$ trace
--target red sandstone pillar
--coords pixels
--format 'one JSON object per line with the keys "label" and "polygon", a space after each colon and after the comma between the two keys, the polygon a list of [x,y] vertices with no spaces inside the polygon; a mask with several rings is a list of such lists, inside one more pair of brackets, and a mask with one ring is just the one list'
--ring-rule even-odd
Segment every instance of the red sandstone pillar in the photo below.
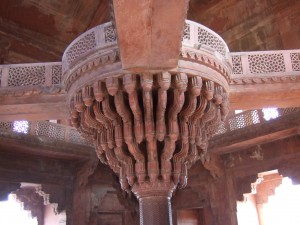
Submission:
{"label": "red sandstone pillar", "polygon": [[132,189],[132,191],[139,200],[140,218],[140,225],[172,225],[172,219],[171,200],[172,194],[176,186],[171,180],[167,181],[157,179],[152,182],[147,181],[140,184],[135,184]]}
{"label": "red sandstone pillar", "polygon": [[139,198],[140,220],[140,225],[173,225],[172,221],[171,198],[168,196],[148,196],[150,197],[145,197]]}

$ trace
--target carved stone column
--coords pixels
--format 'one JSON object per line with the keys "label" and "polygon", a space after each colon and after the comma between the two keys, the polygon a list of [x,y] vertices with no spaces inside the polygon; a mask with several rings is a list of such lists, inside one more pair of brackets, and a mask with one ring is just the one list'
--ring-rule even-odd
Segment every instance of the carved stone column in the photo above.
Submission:
{"label": "carved stone column", "polygon": [[147,182],[137,185],[132,188],[132,191],[139,200],[140,222],[141,225],[164,225],[168,224],[172,225],[172,218],[171,199],[172,193],[175,188],[175,184],[173,182],[167,183],[169,182],[165,182],[158,181],[157,183],[153,183]]}
{"label": "carved stone column", "polygon": [[172,215],[170,197],[168,196],[148,196],[150,197],[145,197],[139,198],[140,218],[140,224],[143,225],[160,225],[173,224],[172,221]]}
{"label": "carved stone column", "polygon": [[[194,23],[189,22],[186,26],[184,39],[190,39],[182,49],[177,68],[170,70],[152,70],[143,69],[133,72],[123,70],[120,63],[119,49],[113,34],[113,26],[108,23],[93,29],[80,36],[69,46],[64,54],[63,61],[64,80],[68,97],[68,101],[72,123],[85,138],[95,145],[97,155],[101,162],[108,165],[118,176],[122,189],[127,192],[133,192],[140,202],[141,224],[172,224],[170,199],[175,188],[185,188],[187,181],[187,171],[199,158],[206,168],[210,168],[209,163],[210,159],[207,149],[209,139],[218,127],[220,121],[224,119],[228,112],[228,87],[230,68],[226,57],[228,49],[221,39],[215,33]],[[202,44],[208,47],[202,49],[190,47],[195,46],[192,40],[200,40],[204,36],[213,37],[211,46],[206,42]],[[199,31],[196,35],[202,36],[190,38],[195,30]],[[82,50],[80,46],[87,48]]]}

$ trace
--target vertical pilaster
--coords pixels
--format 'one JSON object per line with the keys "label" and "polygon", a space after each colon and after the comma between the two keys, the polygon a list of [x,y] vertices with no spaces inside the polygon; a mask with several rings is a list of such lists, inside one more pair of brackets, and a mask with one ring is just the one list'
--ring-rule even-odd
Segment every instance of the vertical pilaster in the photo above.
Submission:
{"label": "vertical pilaster", "polygon": [[233,181],[230,175],[226,174],[227,175],[223,177],[218,179],[211,179],[210,181],[209,188],[210,194],[209,192],[212,212],[214,220],[214,224],[219,225],[224,225],[222,224],[231,225],[237,225],[236,206],[236,199],[234,194]]}

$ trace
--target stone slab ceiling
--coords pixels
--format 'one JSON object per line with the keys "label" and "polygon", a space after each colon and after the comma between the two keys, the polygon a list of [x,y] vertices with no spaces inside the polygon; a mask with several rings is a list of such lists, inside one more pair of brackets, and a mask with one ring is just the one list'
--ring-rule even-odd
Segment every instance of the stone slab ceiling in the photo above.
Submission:
{"label": "stone slab ceiling", "polygon": [[[68,0],[55,0],[51,1],[45,0],[4,0],[0,2],[0,63],[22,63],[56,61],[60,61],[63,51],[70,42],[81,33],[94,26],[109,21],[109,0],[91,0],[87,1],[81,0],[76,1]],[[187,18],[194,21],[201,23],[215,31],[221,35],[229,45],[231,51],[272,50],[300,48],[300,1],[296,0],[288,0],[284,1],[276,0],[262,0],[258,1],[238,0],[191,0]]]}
{"label": "stone slab ceiling", "polygon": [[109,21],[108,0],[88,0],[90,1],[80,0],[76,1],[70,0],[55,0],[51,1],[45,0],[5,0],[0,2],[0,59],[1,63],[41,62],[50,61],[60,61],[63,52],[67,45],[80,34],[90,28],[102,23]]}
{"label": "stone slab ceiling", "polygon": [[210,28],[221,35],[229,46],[231,52],[244,51],[270,50],[291,49],[295,49],[300,47],[300,1],[296,0],[288,0],[284,1],[278,0],[261,0],[257,1],[241,0],[191,0],[188,16],[189,20],[197,21]]}

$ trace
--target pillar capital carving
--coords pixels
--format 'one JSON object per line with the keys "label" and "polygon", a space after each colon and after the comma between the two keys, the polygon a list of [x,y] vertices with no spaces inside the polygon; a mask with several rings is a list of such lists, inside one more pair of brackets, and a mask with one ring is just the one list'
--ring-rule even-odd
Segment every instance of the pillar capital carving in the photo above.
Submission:
{"label": "pillar capital carving", "polygon": [[132,191],[138,199],[148,197],[159,196],[163,196],[171,198],[172,194],[176,187],[175,183],[173,182],[167,182],[159,181],[155,183],[150,182],[148,181],[149,182],[144,182],[140,184],[136,184],[132,187]]}
{"label": "pillar capital carving", "polygon": [[187,182],[187,170],[200,158],[207,166],[209,159],[207,149],[208,140],[217,128],[219,123],[226,115],[228,111],[228,94],[222,85],[209,79],[195,75],[179,72],[166,71],[159,73],[142,72],[135,74],[121,74],[103,79],[99,78],[92,83],[85,83],[83,87],[75,89],[71,93],[70,103],[72,123],[89,141],[94,143],[98,157],[103,163],[108,164],[119,177],[122,189],[128,191],[132,188],[137,192],[143,192],[147,189],[162,191],[167,188],[171,194],[175,187],[184,188]]}
{"label": "pillar capital carving", "polygon": [[[159,203],[164,211],[170,215],[170,199],[174,190],[178,188],[184,188],[187,184],[187,171],[197,160],[201,159],[205,166],[216,176],[222,175],[216,161],[209,163],[208,141],[218,128],[220,121],[224,120],[229,110],[229,100],[228,95],[231,70],[228,57],[228,48],[222,39],[212,31],[198,24],[187,21],[185,26],[191,28],[184,36],[182,43],[181,53],[176,67],[168,70],[166,65],[159,65],[160,70],[136,66],[134,70],[126,71],[122,69],[124,54],[120,64],[119,50],[115,38],[112,42],[102,41],[97,41],[97,34],[110,24],[102,25],[88,31],[75,40],[67,49],[63,58],[63,78],[68,96],[67,100],[69,105],[72,124],[89,142],[94,143],[97,155],[101,162],[108,165],[117,174],[122,189],[127,192],[133,192],[140,202],[141,224],[148,219],[144,221],[143,208],[151,209]],[[164,224],[171,223],[170,218],[163,217]],[[86,48],[79,50],[84,40],[86,44]],[[209,40],[201,40],[205,35]]]}

